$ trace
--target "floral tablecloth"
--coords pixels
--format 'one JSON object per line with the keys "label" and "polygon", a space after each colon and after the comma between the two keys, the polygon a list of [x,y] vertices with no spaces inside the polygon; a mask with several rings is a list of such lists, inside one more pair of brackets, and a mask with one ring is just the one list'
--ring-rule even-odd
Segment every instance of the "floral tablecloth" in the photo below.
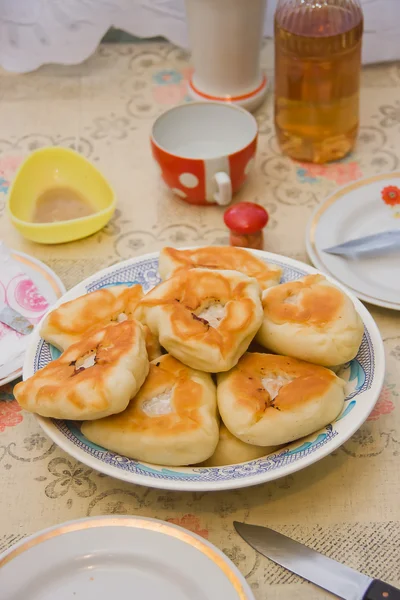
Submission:
{"label": "floral tablecloth", "polygon": [[[150,153],[148,138],[153,119],[169,106],[186,100],[186,80],[190,71],[186,53],[166,44],[103,45],[87,63],[72,67],[47,67],[23,77],[0,72],[0,237],[9,247],[29,253],[49,264],[69,287],[101,268],[128,257],[159,249],[165,244],[184,245],[228,243],[220,207],[196,208],[173,198],[159,180]],[[43,435],[33,416],[21,411],[12,396],[12,384],[0,389],[0,551],[27,534],[70,519],[99,514],[136,514],[161,518],[182,525],[212,541],[237,564],[254,591],[257,600],[289,597],[296,599],[322,598],[328,595],[258,555],[237,536],[231,523],[235,519],[272,526],[362,571],[400,586],[400,316],[395,312],[369,307],[385,340],[387,363],[386,382],[378,403],[366,424],[346,444],[329,457],[301,472],[256,488],[214,493],[183,493],[165,492],[126,484],[102,475],[74,461]],[[400,161],[400,64],[364,68],[362,80],[361,132],[356,153],[336,165],[316,166],[295,164],[280,154],[274,133],[271,96],[257,114],[260,130],[257,168],[238,199],[255,201],[265,206],[271,215],[264,248],[305,261],[304,228],[312,210],[332,189],[360,177],[398,169]],[[55,144],[75,148],[100,167],[116,189],[119,204],[115,218],[102,232],[82,241],[48,248],[22,239],[10,225],[3,209],[7,190],[17,166],[26,154],[38,147]],[[272,50],[268,43],[263,52],[264,65],[271,76]]]}

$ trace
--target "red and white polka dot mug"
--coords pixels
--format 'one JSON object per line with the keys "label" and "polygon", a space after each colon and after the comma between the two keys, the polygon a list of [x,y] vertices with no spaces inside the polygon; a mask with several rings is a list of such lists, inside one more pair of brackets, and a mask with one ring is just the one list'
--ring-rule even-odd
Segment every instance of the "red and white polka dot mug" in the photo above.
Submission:
{"label": "red and white polka dot mug", "polygon": [[257,122],[251,114],[237,106],[215,102],[194,102],[175,107],[161,115],[154,123],[151,136],[152,153],[160,168],[163,180],[174,193],[188,203],[199,205],[217,204],[226,205],[230,203],[232,196],[244,182],[254,162],[258,132]]}

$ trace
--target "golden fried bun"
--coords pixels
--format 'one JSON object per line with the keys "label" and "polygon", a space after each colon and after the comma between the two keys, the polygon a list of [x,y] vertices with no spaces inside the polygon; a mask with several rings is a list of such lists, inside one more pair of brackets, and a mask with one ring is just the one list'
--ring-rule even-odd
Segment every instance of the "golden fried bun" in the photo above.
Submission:
{"label": "golden fried bun", "polygon": [[208,372],[226,371],[233,367],[246,350],[262,322],[261,292],[257,280],[235,271],[216,271],[205,269],[193,269],[180,272],[151,290],[139,303],[135,313],[136,318],[148,326],[160,343],[171,355],[192,368]]}
{"label": "golden fried bun", "polygon": [[[117,323],[131,318],[138,303],[144,295],[141,285],[136,284],[130,287],[123,285],[118,285],[100,289],[67,302],[50,312],[41,325],[40,334],[43,339],[62,351],[66,350],[70,345],[111,323]],[[150,361],[161,355],[161,350],[157,339],[153,338],[150,331],[146,331],[146,344]]]}
{"label": "golden fried bun", "polygon": [[145,325],[143,325],[145,336],[145,344],[149,361],[154,360],[158,358],[162,355],[162,350],[159,342],[157,338],[152,333],[150,329]]}
{"label": "golden fried bun", "polygon": [[166,247],[161,250],[159,258],[159,274],[163,280],[167,279],[178,272],[183,269],[198,268],[207,268],[215,270],[235,270],[255,278],[258,282],[262,290],[266,289],[279,283],[282,273],[282,269],[275,265],[267,263],[257,257],[246,250],[242,248],[227,246],[211,246],[186,250],[182,250],[169,247]]}
{"label": "golden fried bun", "polygon": [[244,443],[232,434],[221,422],[219,434],[219,442],[213,455],[201,464],[201,466],[213,467],[214,466],[224,466],[241,463],[253,460],[270,454],[276,450],[277,446],[258,446]]}
{"label": "golden fried bun", "polygon": [[143,386],[124,412],[105,419],[83,423],[81,432],[91,441],[119,454],[143,461],[167,466],[182,466],[200,462],[212,455],[218,442],[218,434],[219,428],[216,401],[216,389],[210,375],[189,368],[168,354],[151,363],[148,376]]}
{"label": "golden fried bun", "polygon": [[285,444],[313,433],[336,419],[343,407],[345,395],[345,382],[337,377],[331,370],[289,357],[268,354],[246,353],[230,372],[218,375],[217,396],[220,415],[229,431],[244,442],[260,446],[272,446]]}
{"label": "golden fried bun", "polygon": [[356,356],[362,340],[364,329],[362,321],[349,297],[320,274],[307,276],[295,281],[288,282],[265,291],[262,298],[264,313],[263,322],[255,340],[269,350],[278,354],[288,355],[306,361],[325,366],[335,366],[348,362]]}
{"label": "golden fried bun", "polygon": [[14,388],[15,397],[24,409],[46,417],[75,420],[96,419],[123,411],[144,382],[149,369],[149,363],[145,347],[145,335],[142,325],[133,319],[113,326],[111,325],[95,332],[83,340],[72,345],[57,359]]}

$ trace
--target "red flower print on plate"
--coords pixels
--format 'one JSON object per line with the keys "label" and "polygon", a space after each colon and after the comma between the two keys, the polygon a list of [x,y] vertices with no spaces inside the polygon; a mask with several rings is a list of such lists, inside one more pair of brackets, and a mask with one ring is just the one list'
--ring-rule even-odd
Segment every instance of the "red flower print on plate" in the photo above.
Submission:
{"label": "red flower print on plate", "polygon": [[187,529],[200,536],[206,539],[208,539],[209,534],[207,529],[203,529],[201,526],[200,519],[192,514],[187,514],[180,518],[175,518],[167,519],[167,521],[171,523],[182,527]]}
{"label": "red flower print on plate", "polygon": [[[14,291],[14,296],[16,301],[21,308],[25,310],[39,313],[43,313],[48,307],[48,302],[40,293],[31,279],[24,278],[16,284]],[[8,291],[13,287],[9,286]]]}
{"label": "red flower print on plate", "polygon": [[19,424],[23,419],[21,412],[21,408],[15,399],[14,401],[4,401],[0,402],[0,433],[4,431],[8,427],[13,427]]}
{"label": "red flower print on plate", "polygon": [[368,419],[369,420],[377,420],[380,416],[391,413],[395,409],[395,405],[392,401],[392,390],[394,386],[392,385],[389,386],[385,385],[382,390],[378,401]]}
{"label": "red flower print on plate", "polygon": [[400,189],[396,186],[387,186],[381,191],[381,195],[383,200],[387,205],[392,206],[400,205]]}

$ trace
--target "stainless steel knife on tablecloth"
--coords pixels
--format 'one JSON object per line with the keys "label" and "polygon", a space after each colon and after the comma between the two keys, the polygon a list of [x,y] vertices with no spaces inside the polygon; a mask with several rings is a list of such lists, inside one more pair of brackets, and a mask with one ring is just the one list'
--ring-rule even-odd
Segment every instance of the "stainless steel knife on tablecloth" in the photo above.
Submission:
{"label": "stainless steel knife on tablecloth", "polygon": [[244,540],[258,552],[294,573],[345,600],[400,600],[400,590],[379,580],[373,579],[321,554],[290,538],[269,528],[237,522],[234,522],[235,529]]}

